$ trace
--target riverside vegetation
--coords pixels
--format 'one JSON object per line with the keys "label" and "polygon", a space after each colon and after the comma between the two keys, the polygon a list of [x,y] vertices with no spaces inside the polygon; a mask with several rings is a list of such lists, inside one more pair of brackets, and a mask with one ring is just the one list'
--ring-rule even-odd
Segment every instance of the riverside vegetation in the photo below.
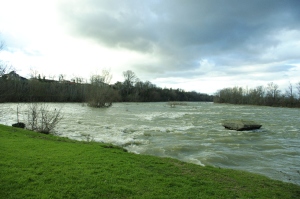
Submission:
{"label": "riverside vegetation", "polygon": [[224,103],[237,104],[258,105],[268,106],[281,107],[288,107],[293,108],[297,107],[300,108],[300,81],[294,86],[290,83],[287,89],[283,92],[280,90],[278,85],[271,82],[266,87],[262,86],[258,86],[255,88],[250,89],[246,89],[241,87],[226,88],[222,89],[215,93],[214,100],[215,103]]}
{"label": "riverside vegetation", "polygon": [[300,198],[300,186],[273,180],[259,175],[241,171],[217,168],[209,166],[204,167],[197,165],[186,163],[173,159],[128,153],[123,149],[112,145],[93,142],[81,142],[68,139],[0,125],[0,198],[117,198],[281,198]]}
{"label": "riverside vegetation", "polygon": [[95,74],[91,76],[89,81],[79,77],[72,78],[71,81],[65,79],[64,75],[59,75],[59,80],[47,79],[43,76],[39,74],[32,74],[30,80],[20,76],[15,72],[5,73],[1,72],[1,64],[0,66],[0,103],[3,102],[85,102],[90,106],[99,108],[111,106],[113,102],[152,102],[175,101],[213,101],[213,96],[195,92],[187,92],[181,89],[164,88],[160,88],[148,81],[145,82],[141,81],[136,77],[135,73],[130,70],[123,72],[124,80],[123,82],[117,82],[114,84],[109,84],[112,77],[109,71],[103,70],[101,74]]}

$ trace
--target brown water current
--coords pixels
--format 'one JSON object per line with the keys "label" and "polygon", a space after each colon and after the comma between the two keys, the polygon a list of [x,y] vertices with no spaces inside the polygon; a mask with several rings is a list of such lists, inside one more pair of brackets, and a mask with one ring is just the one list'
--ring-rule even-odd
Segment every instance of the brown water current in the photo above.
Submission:
{"label": "brown water current", "polygon": [[[115,103],[112,107],[105,109],[96,109],[77,103],[48,103],[49,107],[56,109],[62,108],[63,120],[58,124],[56,131],[57,135],[79,140],[91,140],[111,143],[121,146],[134,153],[176,158],[183,161],[201,165],[212,165],[217,167],[237,169],[261,174],[271,178],[300,185],[300,109],[279,108],[256,106],[242,106],[195,102],[172,108],[165,103]],[[221,125],[222,120],[237,119],[252,120],[261,124],[263,128],[253,131],[235,131],[227,130]],[[16,112],[18,104],[6,103],[0,105],[0,124],[12,125],[17,119]],[[26,104],[19,104],[20,120],[26,121]]]}

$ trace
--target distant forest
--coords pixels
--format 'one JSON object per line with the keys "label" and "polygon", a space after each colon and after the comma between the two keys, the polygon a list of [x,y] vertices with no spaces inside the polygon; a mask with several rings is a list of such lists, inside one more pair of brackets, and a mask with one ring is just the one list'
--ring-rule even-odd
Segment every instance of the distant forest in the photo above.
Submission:
{"label": "distant forest", "polygon": [[222,89],[216,92],[214,96],[193,91],[187,92],[181,89],[164,88],[160,88],[148,81],[144,82],[139,80],[133,71],[123,71],[124,81],[113,84],[109,84],[111,77],[110,73],[104,70],[101,74],[92,75],[89,81],[79,77],[75,77],[70,80],[65,80],[64,75],[59,75],[59,80],[48,79],[38,74],[32,75],[30,79],[19,76],[15,71],[5,74],[0,72],[0,102],[85,102],[94,107],[107,107],[111,106],[113,102],[157,102],[180,101],[200,101],[220,103],[255,105],[282,107],[296,107],[300,108],[300,82],[295,85],[290,84],[284,92],[279,89],[278,85],[271,82],[266,86],[260,86],[251,89],[239,87],[227,88]]}
{"label": "distant forest", "polygon": [[254,105],[274,106],[277,107],[289,107],[293,108],[296,107],[300,108],[300,81],[294,86],[291,84],[289,84],[288,88],[283,92],[280,90],[278,85],[271,82],[266,87],[262,86],[259,86],[253,89],[246,89],[241,87],[227,88],[221,90],[216,93],[214,97],[214,102],[217,103],[243,104]]}
{"label": "distant forest", "polygon": [[126,71],[123,73],[124,81],[113,84],[109,84],[111,77],[108,71],[102,71],[102,74],[92,75],[88,83],[83,78],[75,77],[69,81],[64,79],[63,75],[59,75],[59,80],[50,80],[38,74],[34,75],[29,79],[19,76],[16,72],[12,71],[11,73],[0,75],[0,102],[86,102],[95,107],[108,107],[114,102],[153,102],[176,101],[213,101],[213,96],[196,92],[187,92],[181,89],[164,88],[160,88],[148,81],[144,82],[140,81],[132,71]]}

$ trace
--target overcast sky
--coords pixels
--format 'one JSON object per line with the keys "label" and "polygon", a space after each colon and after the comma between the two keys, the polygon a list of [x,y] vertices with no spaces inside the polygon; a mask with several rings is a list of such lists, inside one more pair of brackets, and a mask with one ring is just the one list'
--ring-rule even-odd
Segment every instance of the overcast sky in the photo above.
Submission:
{"label": "overcast sky", "polygon": [[290,81],[293,85],[300,81],[300,0],[153,0],[149,1],[131,0],[0,0],[0,40],[4,42],[4,48],[0,53],[0,59],[13,66],[19,74],[28,77],[32,71],[37,71],[47,77],[64,74],[70,79],[75,76],[87,78],[91,75],[104,69],[109,69],[113,75],[112,83],[123,80],[122,73],[127,70],[132,70],[143,81],[150,81],[158,86],[163,87],[181,88],[187,91],[195,91],[212,94],[218,90],[227,87],[239,86],[253,88],[260,85],[266,86],[270,82],[278,83],[280,90],[285,90]]}

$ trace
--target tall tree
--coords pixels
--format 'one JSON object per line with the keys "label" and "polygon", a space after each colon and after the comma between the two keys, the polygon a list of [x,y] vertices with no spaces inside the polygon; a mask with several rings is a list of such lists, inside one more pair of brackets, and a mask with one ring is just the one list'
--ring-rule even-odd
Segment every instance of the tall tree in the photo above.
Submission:
{"label": "tall tree", "polygon": [[289,85],[287,91],[286,89],[286,93],[287,101],[286,99],[287,103],[287,106],[293,107],[295,102],[295,98],[293,90],[293,86],[289,81]]}
{"label": "tall tree", "polygon": [[123,88],[121,93],[124,100],[125,99],[127,101],[132,101],[128,99],[131,99],[132,97],[131,95],[133,94],[134,84],[138,81],[139,81],[137,77],[133,71],[129,70],[126,71],[124,71],[123,74],[124,79]]}
{"label": "tall tree", "polygon": [[138,79],[134,72],[130,70],[126,70],[128,71],[123,72],[124,82],[125,85],[132,87],[134,84]]}
{"label": "tall tree", "polygon": [[[5,74],[9,72],[9,70],[13,70],[12,66],[7,65],[4,61],[0,60],[0,77],[1,77]],[[2,51],[4,47],[4,44],[1,40],[0,42],[0,52]]]}
{"label": "tall tree", "polygon": [[279,87],[278,85],[273,83],[274,82],[272,82],[267,85],[267,102],[268,104],[266,105],[270,105],[272,106],[277,105],[278,100],[280,92]]}
{"label": "tall tree", "polygon": [[297,90],[298,94],[298,98],[300,101],[300,83],[299,81],[296,85]]}

